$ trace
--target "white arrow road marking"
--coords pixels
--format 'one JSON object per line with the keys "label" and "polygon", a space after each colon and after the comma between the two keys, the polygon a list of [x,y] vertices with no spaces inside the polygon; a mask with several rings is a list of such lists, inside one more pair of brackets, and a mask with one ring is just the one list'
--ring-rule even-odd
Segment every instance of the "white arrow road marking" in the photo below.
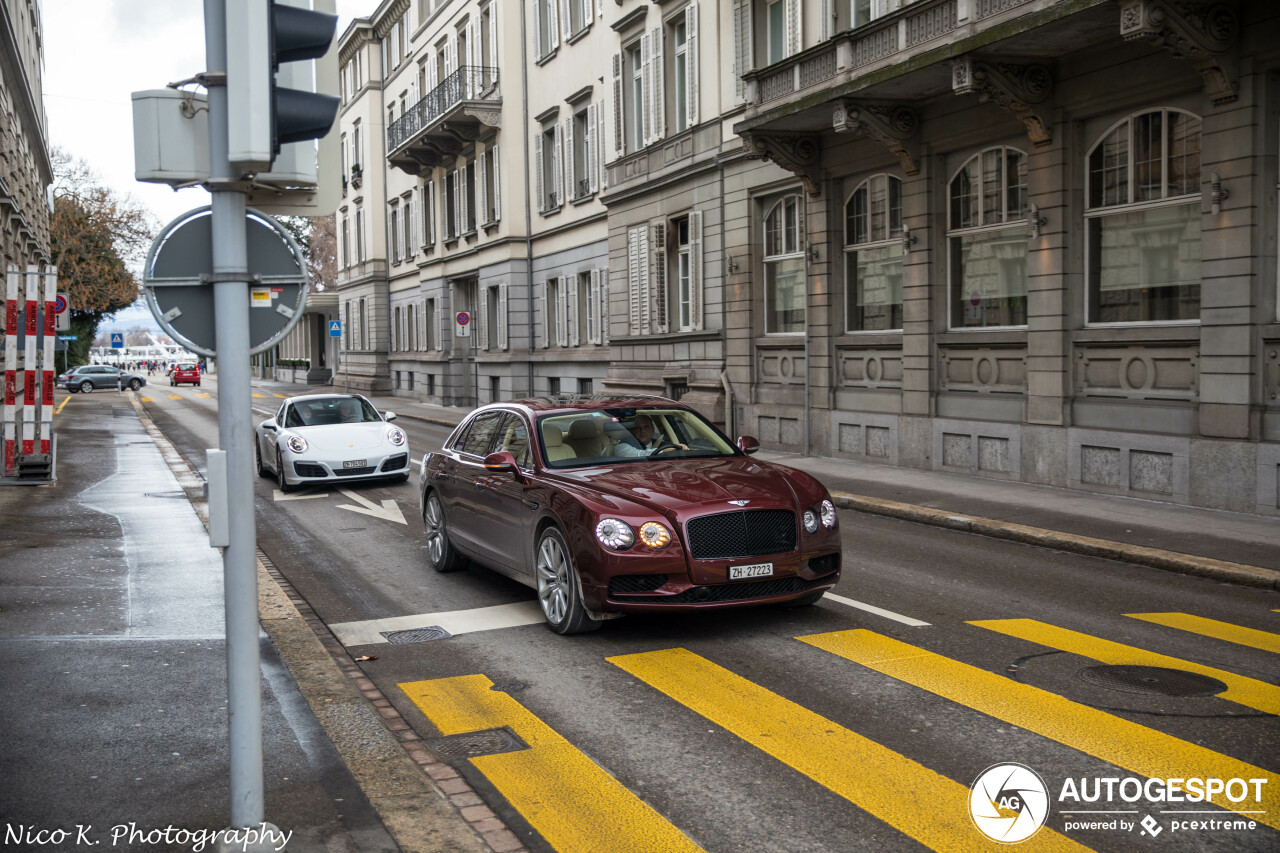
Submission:
{"label": "white arrow road marking", "polygon": [[398,523],[408,525],[396,501],[392,499],[384,499],[381,503],[381,507],[360,495],[344,489],[337,489],[341,493],[362,506],[338,505],[337,508],[344,509]]}
{"label": "white arrow road marking", "polygon": [[278,489],[273,490],[273,500],[277,502],[298,500],[323,497],[328,494],[327,490],[322,492],[316,492],[312,491],[285,495]]}

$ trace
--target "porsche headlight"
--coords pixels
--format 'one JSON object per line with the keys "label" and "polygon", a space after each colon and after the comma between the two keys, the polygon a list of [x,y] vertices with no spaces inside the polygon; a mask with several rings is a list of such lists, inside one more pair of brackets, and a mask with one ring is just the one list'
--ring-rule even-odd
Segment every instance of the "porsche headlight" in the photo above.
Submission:
{"label": "porsche headlight", "polygon": [[818,530],[819,522],[817,514],[811,509],[806,509],[803,514],[803,523],[805,531],[810,534],[814,533]]}
{"label": "porsche headlight", "polygon": [[628,548],[635,542],[635,536],[630,526],[618,519],[606,518],[600,521],[596,528],[596,537],[601,544],[612,550],[620,551]]}
{"label": "porsche headlight", "polygon": [[290,435],[287,440],[288,447],[295,453],[304,453],[308,448],[308,444],[302,437],[295,435]]}
{"label": "porsche headlight", "polygon": [[399,427],[392,427],[387,432],[387,438],[391,444],[398,447],[404,445],[406,441],[406,434]]}
{"label": "porsche headlight", "polygon": [[837,522],[836,512],[833,503],[828,499],[824,499],[820,505],[820,516],[822,525],[828,529],[834,529]]}
{"label": "porsche headlight", "polygon": [[663,524],[656,522],[647,522],[639,528],[639,538],[646,546],[656,549],[666,547],[671,542],[671,533]]}

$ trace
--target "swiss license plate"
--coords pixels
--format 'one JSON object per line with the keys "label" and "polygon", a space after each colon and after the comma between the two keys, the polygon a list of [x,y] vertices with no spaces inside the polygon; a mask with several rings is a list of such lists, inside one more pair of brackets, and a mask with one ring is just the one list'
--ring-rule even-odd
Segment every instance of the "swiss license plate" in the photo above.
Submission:
{"label": "swiss license plate", "polygon": [[774,567],[772,563],[755,564],[729,567],[729,579],[732,580],[773,576]]}
{"label": "swiss license plate", "polygon": [[343,467],[346,469],[367,467],[367,460],[363,459],[358,460],[343,461]]}

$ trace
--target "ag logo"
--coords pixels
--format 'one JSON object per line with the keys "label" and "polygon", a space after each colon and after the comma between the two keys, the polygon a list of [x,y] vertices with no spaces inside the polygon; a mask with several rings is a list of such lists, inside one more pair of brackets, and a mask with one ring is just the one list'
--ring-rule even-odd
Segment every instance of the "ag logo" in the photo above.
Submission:
{"label": "ag logo", "polygon": [[1014,844],[1032,837],[1046,822],[1049,812],[1049,798],[1046,785],[1039,775],[1024,765],[1008,763],[994,765],[982,773],[973,783],[969,800],[970,815],[977,829],[988,838],[999,843]]}

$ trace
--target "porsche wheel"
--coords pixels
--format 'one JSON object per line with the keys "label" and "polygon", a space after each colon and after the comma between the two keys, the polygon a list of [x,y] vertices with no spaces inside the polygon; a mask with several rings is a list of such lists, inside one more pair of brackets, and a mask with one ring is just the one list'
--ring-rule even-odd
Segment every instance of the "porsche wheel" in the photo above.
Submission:
{"label": "porsche wheel", "polygon": [[285,467],[281,453],[277,447],[276,458],[276,474],[280,491],[285,494],[293,491],[295,487],[288,482],[285,472]]}
{"label": "porsche wheel", "polygon": [[432,567],[436,572],[450,572],[459,570],[465,567],[466,561],[450,543],[444,513],[437,494],[433,491],[428,495],[423,514],[427,554]]}
{"label": "porsche wheel", "polygon": [[559,634],[570,634],[597,630],[602,624],[587,613],[581,598],[577,576],[568,547],[560,531],[553,526],[544,531],[539,540],[536,552],[535,572],[539,602],[550,629]]}
{"label": "porsche wheel", "polygon": [[255,454],[256,472],[259,477],[264,477],[268,476],[268,472],[264,465],[262,457],[260,444],[255,439]]}

